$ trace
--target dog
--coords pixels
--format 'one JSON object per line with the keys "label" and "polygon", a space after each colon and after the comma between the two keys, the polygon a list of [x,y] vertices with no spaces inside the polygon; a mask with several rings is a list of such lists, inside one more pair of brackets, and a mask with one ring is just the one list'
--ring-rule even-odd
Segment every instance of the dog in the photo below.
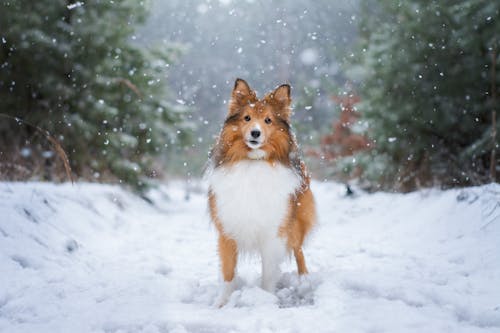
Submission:
{"label": "dog", "polygon": [[244,253],[258,253],[262,260],[262,277],[261,288],[273,293],[280,276],[280,264],[292,250],[296,260],[299,276],[308,273],[302,249],[305,238],[317,221],[314,199],[310,186],[310,179],[304,163],[300,157],[295,137],[291,130],[290,121],[291,87],[287,84],[282,84],[259,100],[246,81],[237,78],[232,92],[228,113],[219,136],[210,154],[208,177],[209,186],[208,195],[208,205],[211,219],[218,233],[218,249],[224,286],[216,304],[220,307],[226,304],[235,288],[235,278],[238,255]]}

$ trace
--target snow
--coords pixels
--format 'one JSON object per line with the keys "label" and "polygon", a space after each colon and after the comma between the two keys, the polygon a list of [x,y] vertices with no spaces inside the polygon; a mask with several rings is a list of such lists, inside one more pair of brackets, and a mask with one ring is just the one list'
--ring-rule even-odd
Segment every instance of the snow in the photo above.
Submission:
{"label": "snow", "polygon": [[79,7],[83,6],[84,4],[83,2],[77,1],[77,2],[70,4],[66,6],[69,10],[72,10]]}
{"label": "snow", "polygon": [[91,184],[0,183],[0,332],[316,332],[500,332],[500,185],[494,184],[480,187],[443,191],[432,189],[409,194],[367,193],[358,192],[354,198],[343,196],[344,186],[332,183],[314,183],[313,187],[317,200],[320,224],[304,249],[310,273],[304,280],[297,277],[293,261],[284,264],[278,291],[272,295],[259,288],[260,265],[253,258],[245,258],[239,272],[238,287],[224,308],[218,309],[212,306],[221,286],[216,252],[215,231],[208,221],[203,184],[175,182],[148,193],[150,203],[116,186]]}
{"label": "snow", "polygon": [[300,60],[306,65],[311,65],[317,62],[318,58],[318,54],[316,50],[311,48],[307,48],[300,53]]}

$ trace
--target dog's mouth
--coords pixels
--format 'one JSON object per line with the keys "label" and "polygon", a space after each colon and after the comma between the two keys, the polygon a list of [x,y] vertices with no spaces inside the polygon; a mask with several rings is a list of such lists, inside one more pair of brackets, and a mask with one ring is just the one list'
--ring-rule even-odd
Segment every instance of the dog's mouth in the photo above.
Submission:
{"label": "dog's mouth", "polygon": [[257,149],[261,147],[262,143],[261,141],[253,139],[250,139],[246,141],[247,146],[252,149]]}

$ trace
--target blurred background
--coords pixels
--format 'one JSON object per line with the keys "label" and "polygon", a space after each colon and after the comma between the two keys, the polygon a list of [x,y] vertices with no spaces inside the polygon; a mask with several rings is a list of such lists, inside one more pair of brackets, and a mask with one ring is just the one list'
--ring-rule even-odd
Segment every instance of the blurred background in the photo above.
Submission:
{"label": "blurred background", "polygon": [[0,179],[5,180],[33,180],[66,181],[68,165],[75,180],[122,183],[140,192],[157,182],[176,178],[200,179],[210,149],[225,117],[230,92],[237,77],[246,79],[260,96],[282,83],[291,83],[294,110],[293,125],[304,156],[315,178],[355,184],[369,190],[411,191],[423,187],[466,186],[498,181],[500,162],[497,111],[500,78],[499,61],[500,2],[481,0],[455,1],[342,1],[173,0],[169,1],[95,0],[91,2],[68,0],[0,0]]}

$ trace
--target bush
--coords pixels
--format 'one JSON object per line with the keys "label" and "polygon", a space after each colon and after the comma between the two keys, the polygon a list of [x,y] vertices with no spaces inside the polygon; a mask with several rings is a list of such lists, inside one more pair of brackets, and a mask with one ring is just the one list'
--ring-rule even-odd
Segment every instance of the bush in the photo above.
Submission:
{"label": "bush", "polygon": [[[362,6],[361,42],[358,55],[350,66],[351,77],[359,83],[362,103],[357,108],[369,124],[368,135],[374,142],[374,149],[363,155],[372,157],[379,156],[375,174],[369,175],[371,182],[379,182],[382,188],[396,188],[402,190],[411,190],[417,187],[434,185],[455,186],[484,183],[490,181],[488,174],[490,151],[494,149],[491,137],[491,91],[492,80],[499,81],[498,70],[491,78],[492,50],[499,45],[500,17],[500,3],[493,1],[415,1],[396,2],[387,0],[375,3],[366,0]],[[358,159],[370,167],[370,159]],[[379,162],[386,166],[380,169]]]}

